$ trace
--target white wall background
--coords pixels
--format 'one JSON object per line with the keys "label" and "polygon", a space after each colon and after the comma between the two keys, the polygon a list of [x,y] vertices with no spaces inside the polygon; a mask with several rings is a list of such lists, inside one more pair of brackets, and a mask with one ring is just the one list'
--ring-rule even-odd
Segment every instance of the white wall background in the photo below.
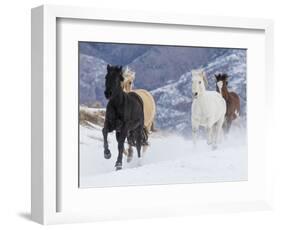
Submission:
{"label": "white wall background", "polygon": [[[139,1],[121,0],[51,0],[47,1],[25,0],[9,0],[1,2],[0,25],[1,32],[0,41],[0,98],[1,102],[0,123],[0,157],[0,181],[1,185],[0,194],[0,229],[7,229],[37,229],[42,226],[29,221],[30,199],[30,8],[43,4],[62,4],[121,9],[181,13],[203,15],[216,15],[271,18],[275,20],[275,64],[276,86],[276,97],[281,98],[281,73],[280,68],[281,54],[281,26],[280,1],[268,0],[252,1],[248,0],[234,0],[230,1],[220,0],[205,1],[201,0],[173,0],[161,1],[143,0]],[[280,171],[281,153],[278,141],[280,122],[277,123],[274,135],[276,136],[276,158],[275,162],[276,174],[275,199],[276,209],[272,212],[241,213],[224,215],[193,216],[163,219],[135,220],[72,225],[49,226],[46,228],[59,229],[75,229],[79,228],[86,229],[141,229],[145,228],[162,229],[224,229],[281,229],[281,186]],[[276,118],[281,117],[280,107],[276,109]]]}

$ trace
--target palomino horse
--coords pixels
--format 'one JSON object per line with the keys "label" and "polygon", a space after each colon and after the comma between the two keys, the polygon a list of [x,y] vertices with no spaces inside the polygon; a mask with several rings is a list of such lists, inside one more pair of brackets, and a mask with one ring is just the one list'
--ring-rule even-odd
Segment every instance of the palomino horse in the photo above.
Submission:
{"label": "palomino horse", "polygon": [[[123,73],[123,76],[124,80],[121,84],[123,89],[125,93],[133,92],[140,96],[143,102],[144,116],[144,126],[148,135],[154,128],[154,122],[156,111],[156,107],[154,99],[152,95],[147,90],[141,89],[134,89],[133,91],[133,83],[135,79],[135,72],[131,70],[127,67]],[[128,150],[127,162],[131,161],[133,152],[130,144]],[[145,151],[147,145],[142,149]]]}
{"label": "palomino horse", "polygon": [[235,120],[238,116],[239,118],[240,108],[240,99],[238,95],[234,92],[229,92],[227,87],[228,85],[228,75],[226,74],[219,74],[215,75],[216,79],[216,90],[222,95],[226,102],[226,111],[224,127],[224,130],[227,134],[229,131],[233,120]]}
{"label": "palomino horse", "polygon": [[204,71],[200,69],[198,70],[192,70],[192,93],[193,97],[192,108],[192,130],[194,146],[195,144],[196,146],[197,134],[199,126],[206,127],[208,135],[208,139],[207,143],[212,146],[213,150],[217,148],[218,137],[221,131],[225,116],[226,110],[226,102],[220,94],[215,91],[207,91],[205,87],[207,86],[207,79]]}
{"label": "palomino horse", "polygon": [[122,168],[122,160],[124,149],[124,143],[126,138],[134,142],[137,149],[139,159],[141,156],[141,147],[143,143],[147,141],[145,135],[143,105],[141,98],[134,92],[126,93],[122,90],[121,83],[124,79],[122,75],[122,67],[112,66],[107,65],[107,73],[105,77],[105,97],[109,100],[106,109],[106,114],[105,118],[104,127],[102,131],[104,140],[104,156],[107,160],[112,156],[108,147],[107,135],[114,130],[116,130],[116,137],[118,144],[118,157],[115,166],[117,171]]}

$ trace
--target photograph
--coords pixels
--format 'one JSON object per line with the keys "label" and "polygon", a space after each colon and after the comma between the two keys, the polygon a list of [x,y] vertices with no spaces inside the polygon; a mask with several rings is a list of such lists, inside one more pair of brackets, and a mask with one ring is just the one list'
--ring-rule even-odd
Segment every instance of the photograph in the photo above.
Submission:
{"label": "photograph", "polygon": [[210,47],[146,44],[113,43],[90,41],[78,41],[78,93],[79,101],[78,112],[79,118],[77,122],[79,127],[78,142],[78,168],[79,188],[91,188],[121,186],[136,186],[199,183],[205,183],[247,181],[248,177],[247,120],[247,49],[227,47]]}

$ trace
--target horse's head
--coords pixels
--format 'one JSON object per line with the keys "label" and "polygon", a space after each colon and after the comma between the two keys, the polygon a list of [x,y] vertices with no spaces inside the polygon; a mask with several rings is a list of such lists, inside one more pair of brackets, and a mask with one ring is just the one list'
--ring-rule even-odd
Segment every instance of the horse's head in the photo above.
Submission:
{"label": "horse's head", "polygon": [[113,66],[107,65],[107,73],[105,77],[105,89],[104,94],[107,99],[109,99],[113,97],[119,92],[122,90],[121,85],[121,83],[124,79],[122,75],[122,66],[118,67],[119,66]]}
{"label": "horse's head", "polygon": [[121,85],[124,92],[129,92],[131,91],[133,87],[133,83],[135,79],[135,72],[131,70],[127,67],[123,73],[123,76],[124,80]]}
{"label": "horse's head", "polygon": [[222,95],[225,90],[226,88],[227,90],[228,80],[228,75],[226,74],[215,74],[216,81],[216,85],[217,91],[221,93]]}
{"label": "horse's head", "polygon": [[201,69],[197,70],[192,70],[192,94],[194,98],[196,98],[204,93],[208,84],[205,72]]}

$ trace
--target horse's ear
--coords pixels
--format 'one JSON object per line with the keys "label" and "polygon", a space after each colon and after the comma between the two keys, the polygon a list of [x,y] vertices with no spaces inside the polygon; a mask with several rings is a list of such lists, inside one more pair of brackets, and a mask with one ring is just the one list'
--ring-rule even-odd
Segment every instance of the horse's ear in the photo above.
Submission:
{"label": "horse's ear", "polygon": [[108,63],[107,66],[107,71],[109,71],[111,67]]}
{"label": "horse's ear", "polygon": [[122,66],[120,66],[118,70],[121,72],[122,72]]}

